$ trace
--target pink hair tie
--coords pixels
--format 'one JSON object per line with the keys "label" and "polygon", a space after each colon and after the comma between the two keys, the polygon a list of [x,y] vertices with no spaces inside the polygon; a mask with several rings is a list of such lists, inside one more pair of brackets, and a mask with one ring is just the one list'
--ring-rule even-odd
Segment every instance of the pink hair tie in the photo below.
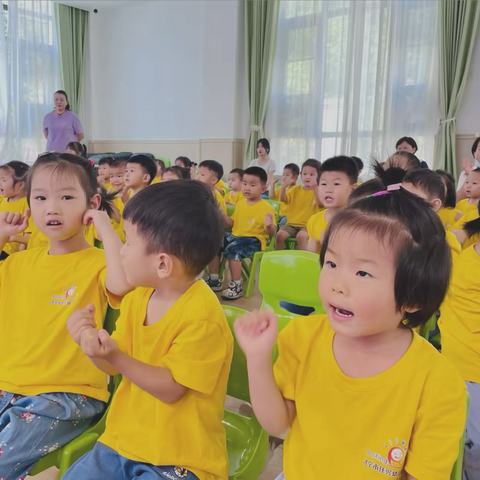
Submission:
{"label": "pink hair tie", "polygon": [[88,159],[92,166],[94,166],[94,160],[90,158]]}
{"label": "pink hair tie", "polygon": [[400,190],[402,184],[400,183],[396,183],[398,184],[393,184],[388,186],[387,189],[388,192]]}

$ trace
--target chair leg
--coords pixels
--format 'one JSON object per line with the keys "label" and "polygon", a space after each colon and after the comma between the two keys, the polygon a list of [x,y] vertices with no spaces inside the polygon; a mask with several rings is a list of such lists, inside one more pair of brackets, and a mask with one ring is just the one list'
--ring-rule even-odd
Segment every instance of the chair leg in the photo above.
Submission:
{"label": "chair leg", "polygon": [[253,257],[250,269],[250,274],[249,276],[246,290],[245,295],[246,298],[250,298],[253,292],[258,265],[260,261],[263,256],[263,252],[256,252]]}

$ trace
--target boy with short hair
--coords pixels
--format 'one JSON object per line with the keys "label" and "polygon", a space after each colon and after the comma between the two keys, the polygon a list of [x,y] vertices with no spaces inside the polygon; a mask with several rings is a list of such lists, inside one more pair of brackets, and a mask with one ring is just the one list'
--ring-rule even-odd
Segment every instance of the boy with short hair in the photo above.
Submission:
{"label": "boy with short hair", "polygon": [[308,243],[307,250],[316,253],[320,253],[320,248],[326,229],[336,213],[347,206],[350,193],[357,187],[358,175],[358,168],[356,163],[352,157],[344,156],[336,156],[327,160],[321,165],[320,172],[320,178],[319,193],[320,199],[325,208],[321,211],[310,218],[307,224]]}
{"label": "boy with short hair", "polygon": [[236,168],[229,173],[228,178],[228,186],[231,190],[226,194],[225,199],[226,204],[235,205],[241,200],[245,198],[242,193],[242,182],[244,173],[244,169]]}
{"label": "boy with short hair", "polygon": [[72,466],[65,476],[65,480],[89,479],[95,480],[145,477],[163,479],[182,478],[186,480],[229,478],[225,431],[222,421],[229,372],[233,348],[232,335],[218,299],[203,281],[195,279],[219,250],[224,230],[224,224],[216,202],[208,189],[197,181],[160,183],[138,193],[125,208],[124,217],[127,242],[121,250],[122,262],[128,282],[138,288],[125,297],[114,334],[110,337],[106,331],[95,329],[91,305],[74,313],[66,323],[71,336],[99,369],[111,375],[121,373],[123,378],[110,406],[105,431],[93,449]]}
{"label": "boy with short hair", "polygon": [[140,191],[149,186],[152,182],[156,175],[157,169],[153,160],[149,157],[143,154],[137,154],[131,156],[127,162],[127,166],[125,176],[125,185],[130,190],[129,197],[130,198]]}
{"label": "boy with short hair", "polygon": [[223,196],[216,187],[218,181],[222,178],[224,170],[222,165],[218,162],[214,160],[204,160],[199,164],[198,169],[198,173],[196,179],[203,183],[205,183],[210,186],[221,209],[226,214],[226,209],[225,200]]}
{"label": "boy with short hair", "polygon": [[114,158],[109,156],[110,157],[105,157],[99,160],[98,165],[97,178],[99,185],[103,186],[107,191],[111,188],[110,179],[110,165],[114,162]]}
{"label": "boy with short hair", "polygon": [[[282,225],[287,222],[287,214],[288,208],[286,204],[280,200],[280,193],[281,187],[274,188],[279,179],[273,178],[270,188],[269,197],[274,200],[280,203],[279,224]],[[295,186],[300,172],[298,165],[293,163],[288,163],[284,168],[282,178],[282,182],[287,181],[293,185],[291,186]],[[291,187],[287,187],[287,193]]]}
{"label": "boy with short hair", "polygon": [[[231,281],[227,289],[223,290],[222,297],[229,300],[235,300],[243,296],[243,291],[241,281],[242,259],[250,257],[257,251],[265,250],[268,238],[274,235],[276,231],[275,212],[273,207],[266,201],[261,198],[262,193],[266,191],[267,173],[260,167],[250,167],[244,171],[242,183],[242,190],[245,200],[238,203],[231,218],[224,214],[225,223],[232,228],[232,233],[227,232],[224,238],[223,253],[228,260],[231,277]],[[222,283],[218,276],[218,269],[210,271],[210,277],[207,283],[215,291],[222,290]]]}
{"label": "boy with short hair", "polygon": [[165,165],[164,161],[159,159],[155,159],[155,163],[157,170],[156,176],[155,177],[152,182],[152,184],[155,184],[161,182],[163,173],[165,170]]}

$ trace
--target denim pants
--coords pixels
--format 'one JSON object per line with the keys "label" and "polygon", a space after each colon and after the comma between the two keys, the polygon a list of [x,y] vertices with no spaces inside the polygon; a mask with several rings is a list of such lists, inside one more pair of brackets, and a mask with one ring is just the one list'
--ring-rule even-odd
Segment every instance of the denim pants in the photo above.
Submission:
{"label": "denim pants", "polygon": [[120,455],[114,450],[98,441],[93,449],[78,460],[64,475],[63,480],[111,480],[128,479],[134,480],[138,479],[145,480],[198,480],[198,477],[191,472],[181,467],[175,466],[155,466],[151,464],[134,461]]}
{"label": "denim pants", "polygon": [[25,477],[28,472],[37,462],[41,457],[70,442],[88,428],[93,418],[103,411],[105,406],[103,402],[82,395],[69,393],[50,393],[33,396],[23,396],[0,390],[0,480],[17,480]]}
{"label": "denim pants", "polygon": [[466,428],[465,444],[464,463],[464,480],[480,480],[480,384],[471,382],[466,382],[468,392],[470,396],[470,400]]}

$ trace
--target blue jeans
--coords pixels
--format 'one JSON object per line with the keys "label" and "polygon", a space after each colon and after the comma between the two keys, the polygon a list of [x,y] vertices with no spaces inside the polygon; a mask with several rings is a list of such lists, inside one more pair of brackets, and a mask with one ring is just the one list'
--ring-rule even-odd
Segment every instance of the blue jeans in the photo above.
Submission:
{"label": "blue jeans", "polygon": [[224,249],[224,256],[229,259],[237,261],[241,261],[242,259],[251,257],[255,253],[261,250],[261,243],[259,239],[255,237],[237,237],[230,233],[226,233],[224,239],[223,247]]}
{"label": "blue jeans", "polygon": [[151,464],[133,461],[120,455],[114,450],[98,441],[93,449],[78,460],[64,475],[63,480],[111,480],[128,479],[134,480],[138,479],[145,480],[198,480],[198,477],[191,472],[181,467],[173,466],[155,466]]}
{"label": "blue jeans", "polygon": [[33,396],[23,396],[0,390],[0,478],[7,480],[15,480],[25,477],[27,473],[37,462],[41,457],[55,450],[71,441],[85,431],[91,423],[92,419],[104,410],[104,403],[83,395],[68,393],[50,393]]}
{"label": "blue jeans", "polygon": [[467,388],[470,398],[466,428],[464,462],[464,480],[480,480],[480,384],[471,382],[466,382]]}

